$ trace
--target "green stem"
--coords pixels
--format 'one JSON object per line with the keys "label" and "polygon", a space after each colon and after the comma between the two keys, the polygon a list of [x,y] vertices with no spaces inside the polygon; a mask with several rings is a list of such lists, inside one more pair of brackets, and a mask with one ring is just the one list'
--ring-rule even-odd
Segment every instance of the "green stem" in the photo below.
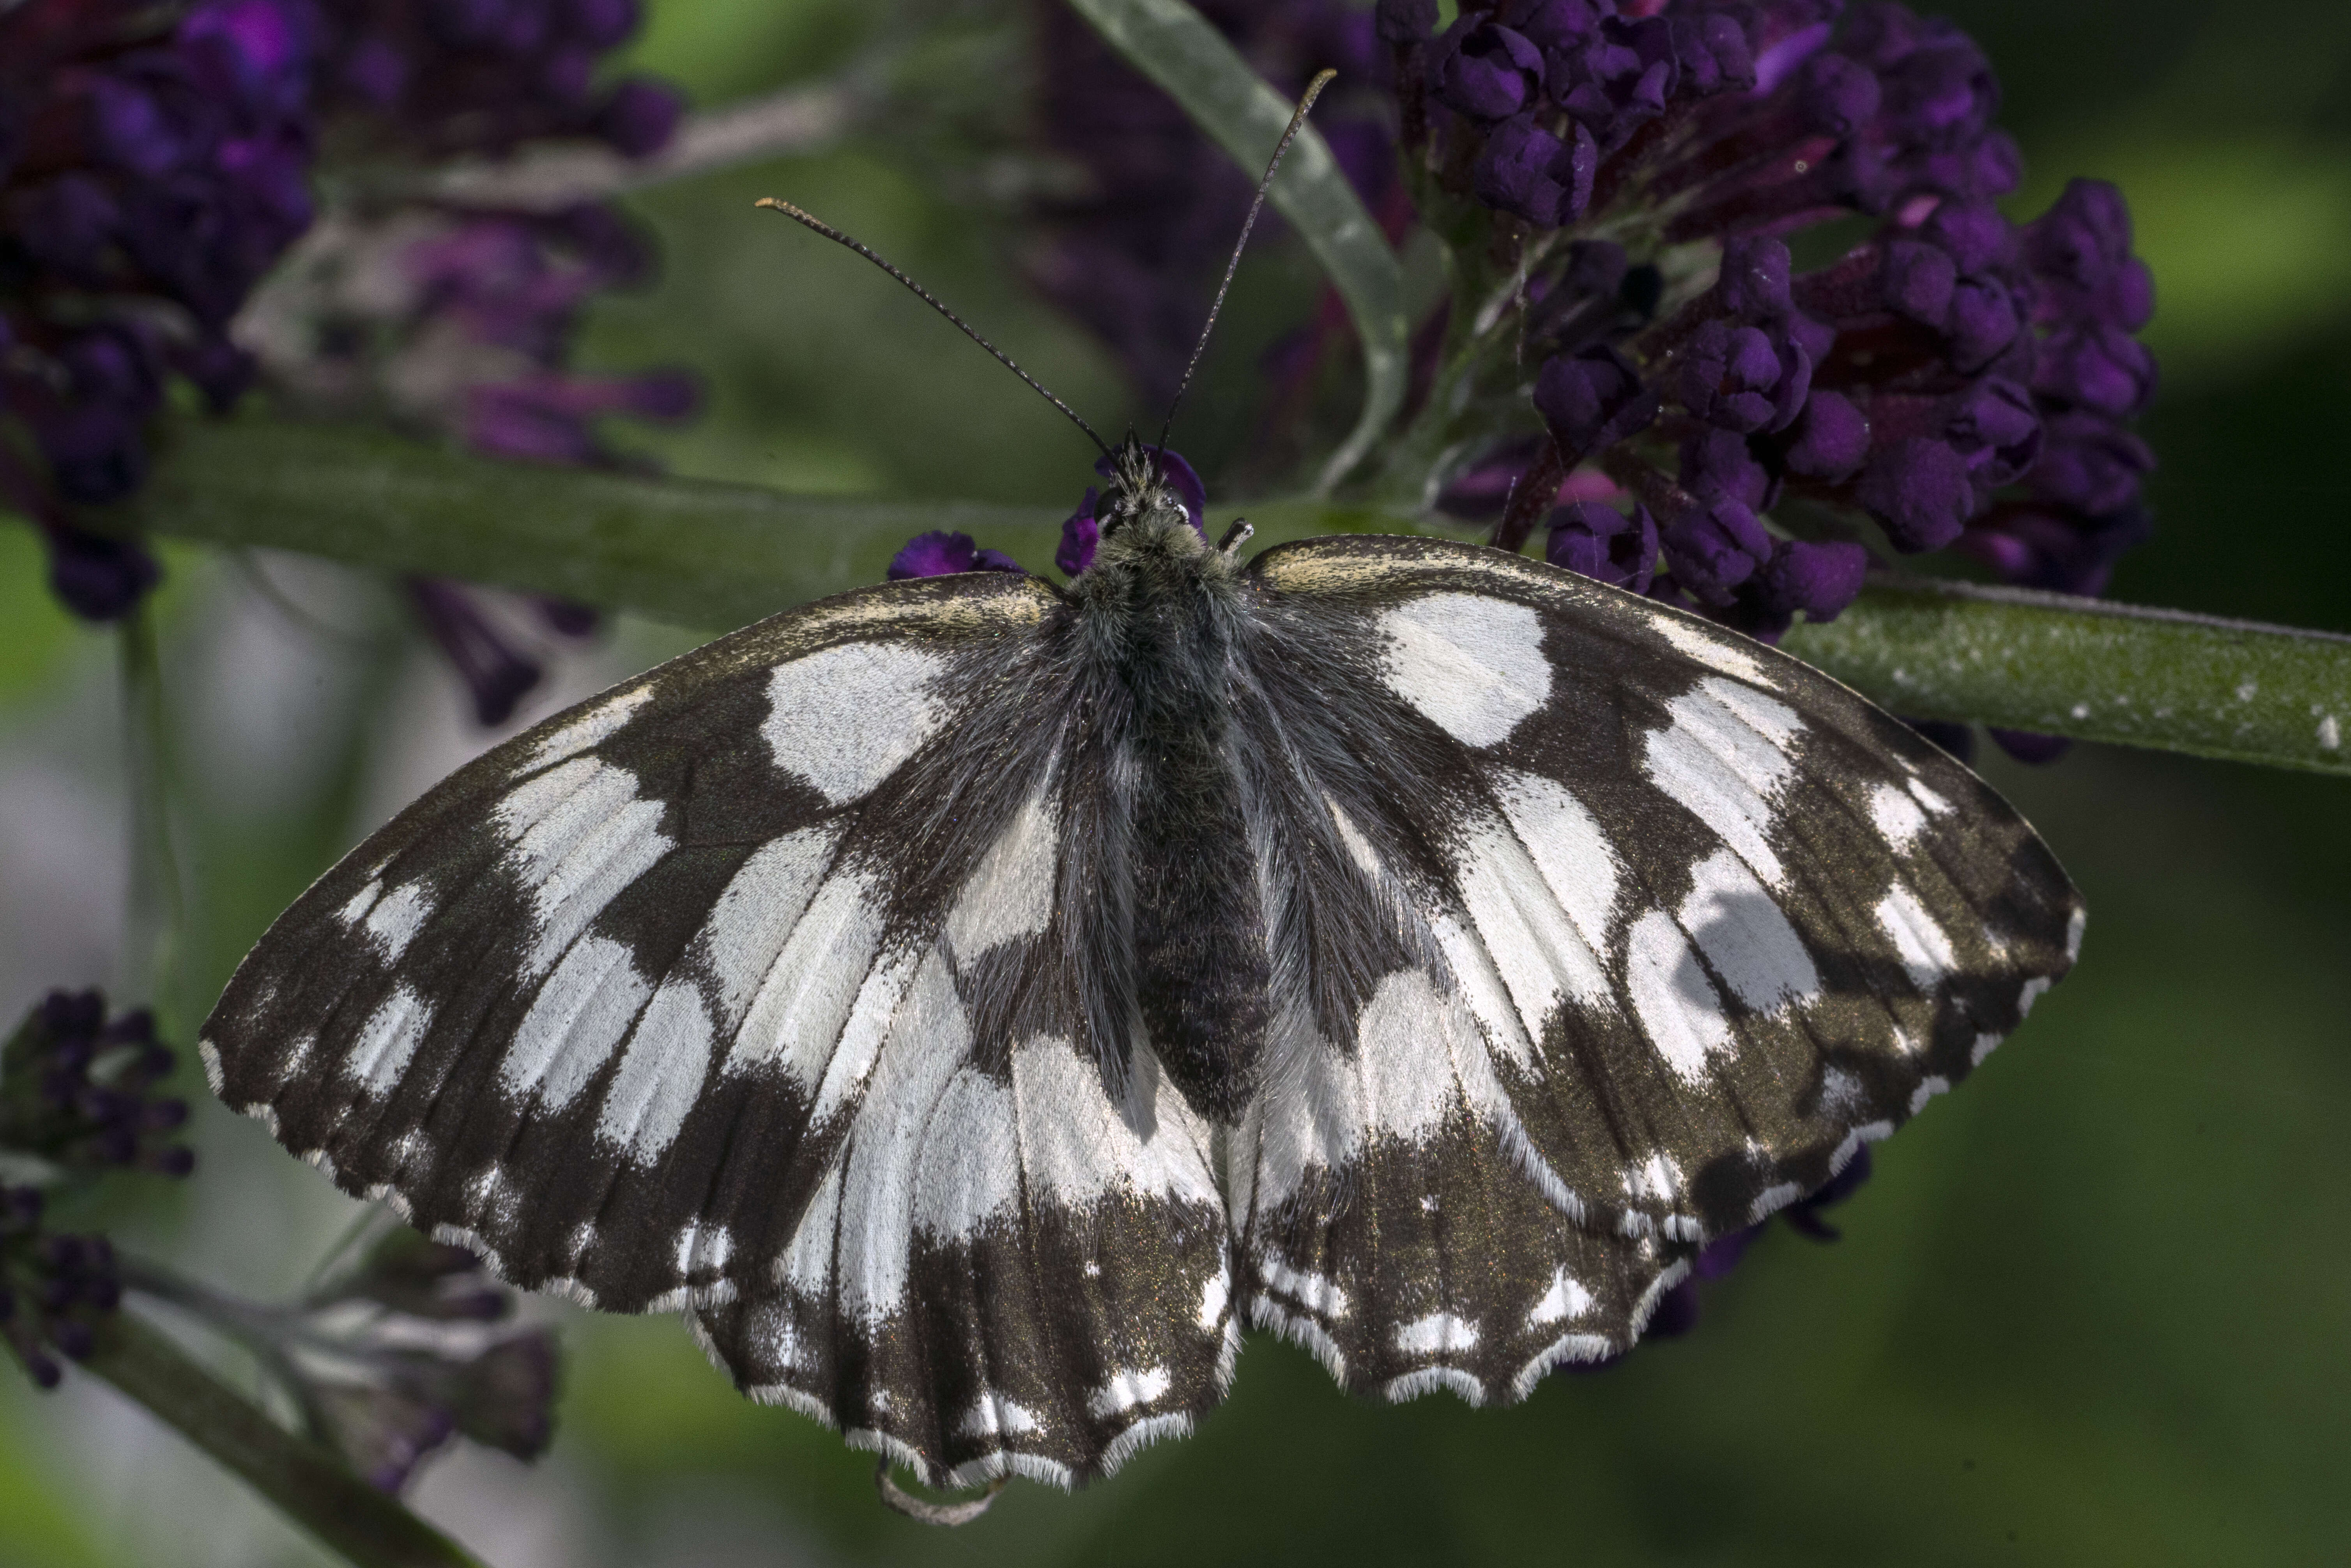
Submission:
{"label": "green stem", "polygon": [[[1268,194],[1272,205],[1299,231],[1348,308],[1364,354],[1365,400],[1355,428],[1322,468],[1317,489],[1327,492],[1367,458],[1402,406],[1408,379],[1409,325],[1405,309],[1403,271],[1384,235],[1358,198],[1329,149],[1309,124],[1293,146]],[[1263,81],[1226,39],[1184,0],[1070,0],[1071,5],[1129,64],[1168,93],[1199,128],[1227,151],[1253,180],[1260,176],[1295,107]]]}
{"label": "green stem", "polygon": [[121,622],[119,631],[130,820],[130,916],[122,962],[122,992],[149,1001],[167,1014],[176,998],[170,987],[183,926],[183,889],[170,821],[171,789],[162,672],[152,601],[143,603]]}
{"label": "green stem", "polygon": [[[1061,528],[1058,509],[789,497],[751,487],[507,464],[426,446],[366,430],[253,422],[184,426],[123,525],[211,542],[299,550],[391,570],[436,572],[646,613],[685,625],[721,631],[815,597],[880,580],[890,557],[909,537],[934,528],[960,529],[1032,565],[1049,561]],[[1903,580],[1876,581],[1836,622],[1792,630],[1786,646],[1896,712],[2351,775],[2351,638],[2053,596]],[[1262,546],[1332,533],[1422,531],[1409,513],[1297,497],[1216,511],[1247,510]]]}
{"label": "green stem", "polygon": [[127,1312],[117,1312],[101,1325],[97,1350],[82,1365],[157,1416],[247,1483],[328,1546],[361,1568],[479,1568],[477,1561],[390,1497],[368,1486],[325,1449],[290,1434],[160,1333]]}

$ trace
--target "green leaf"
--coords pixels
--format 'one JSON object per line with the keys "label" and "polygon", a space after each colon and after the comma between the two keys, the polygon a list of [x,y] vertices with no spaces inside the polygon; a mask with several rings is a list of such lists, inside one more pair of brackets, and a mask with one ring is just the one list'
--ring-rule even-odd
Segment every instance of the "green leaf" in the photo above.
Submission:
{"label": "green leaf", "polygon": [[[1405,311],[1403,273],[1393,251],[1310,121],[1290,151],[1270,190],[1270,204],[1300,232],[1350,311],[1364,356],[1365,398],[1356,426],[1322,471],[1317,488],[1327,492],[1365,459],[1402,407],[1407,382],[1409,324]],[[1265,83],[1218,32],[1183,0],[1070,0],[1071,5],[1136,69],[1159,86],[1255,180],[1261,175],[1295,109]]]}
{"label": "green leaf", "polygon": [[[809,599],[881,580],[889,558],[914,533],[958,528],[1039,570],[1050,559],[1061,520],[1057,511],[962,503],[799,497],[740,486],[501,463],[358,429],[250,422],[186,425],[121,523],[193,539],[299,550],[385,570],[453,576],[644,613],[691,627],[726,630]],[[1793,628],[1784,645],[1893,711],[2351,776],[2351,638],[2042,594],[1909,580],[1875,581],[1836,622]],[[1404,513],[1301,497],[1246,507],[1260,546],[1341,532],[1435,533]]]}

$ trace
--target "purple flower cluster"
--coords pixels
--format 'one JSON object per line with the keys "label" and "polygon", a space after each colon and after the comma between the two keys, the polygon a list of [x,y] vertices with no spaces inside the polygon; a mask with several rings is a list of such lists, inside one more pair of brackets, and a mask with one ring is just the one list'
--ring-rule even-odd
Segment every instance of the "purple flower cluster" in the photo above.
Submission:
{"label": "purple flower cluster", "polygon": [[[2077,180],[2046,215],[2020,227],[1992,205],[2020,177],[2015,145],[1992,124],[2000,95],[1987,58],[1961,32],[1894,5],[1819,0],[1498,0],[1469,4],[1441,36],[1426,0],[1381,0],[1377,25],[1393,51],[1409,156],[1427,171],[1430,199],[1470,203],[1497,214],[1498,241],[1525,267],[1525,344],[1540,359],[1531,401],[1550,437],[1532,456],[1501,448],[1486,461],[1511,483],[1495,542],[1515,549],[1542,523],[1551,560],[1774,639],[1798,614],[1829,619],[1858,592],[1868,556],[1847,520],[1866,517],[1896,552],[1960,548],[2010,580],[2083,594],[2102,591],[2116,556],[2147,530],[2137,489],[2152,456],[2126,427],[2154,391],[2154,361],[2134,336],[2153,311],[2147,270],[2132,254],[2127,210],[2111,185]],[[1857,212],[1879,219],[1876,235],[1826,268],[1797,275],[1783,235]],[[1719,247],[1714,283],[1691,298],[1665,302],[1668,275],[1687,271],[1698,246]],[[1471,471],[1449,493],[1455,506],[1497,493],[1496,475]]]}
{"label": "purple flower cluster", "polygon": [[172,1141],[188,1114],[185,1102],[150,1092],[173,1070],[174,1053],[156,1041],[152,1013],[143,1008],[109,1017],[99,993],[52,991],[0,1051],[0,1145],[69,1171],[133,1168],[180,1177],[193,1170],[193,1154]]}
{"label": "purple flower cluster", "polygon": [[[193,1153],[170,1141],[187,1117],[185,1102],[149,1093],[172,1071],[172,1054],[155,1041],[152,1015],[142,1009],[109,1019],[98,992],[51,992],[0,1050],[0,1150],[65,1175],[128,1167],[179,1177],[193,1169]],[[46,1233],[43,1228],[45,1195],[37,1186],[0,1186],[0,1335],[39,1387],[56,1387],[62,1371],[52,1351],[76,1361],[91,1353],[96,1321],[119,1304],[121,1288],[110,1246],[104,1238]]]}
{"label": "purple flower cluster", "polygon": [[36,520],[48,543],[53,587],[68,607],[92,620],[120,617],[158,578],[155,563],[141,547],[78,527],[71,507],[117,501],[140,486],[149,465],[144,430],[175,374],[188,378],[216,410],[234,401],[252,377],[252,361],[229,340],[229,323],[251,287],[311,220],[308,173],[313,133],[308,107],[316,32],[306,0],[219,0],[186,7],[159,7],[119,0],[27,0],[0,10],[0,410],[27,435],[37,465],[0,444],[0,503]]}
{"label": "purple flower cluster", "polygon": [[432,1241],[402,1226],[369,1249],[355,1268],[292,1308],[278,1310],[218,1302],[233,1330],[268,1341],[313,1433],[345,1456],[356,1472],[381,1491],[399,1491],[423,1460],[459,1435],[527,1459],[544,1452],[550,1439],[560,1358],[551,1330],[511,1325],[514,1296],[485,1273],[478,1259],[464,1249]]}
{"label": "purple flower cluster", "polygon": [[326,110],[348,112],[355,139],[396,156],[429,159],[461,153],[501,153],[534,138],[593,136],[631,158],[649,154],[666,143],[682,110],[674,91],[635,77],[606,87],[597,81],[598,57],[632,36],[639,23],[638,0],[316,0],[323,31],[320,85]]}
{"label": "purple flower cluster", "polygon": [[[1190,123],[1177,105],[1116,57],[1100,37],[1064,7],[1048,7],[1040,25],[1039,126],[1047,147],[1085,171],[1085,194],[1044,201],[1035,213],[1050,239],[1029,267],[1035,286],[1111,347],[1150,403],[1171,399],[1198,333],[1207,301],[1249,207],[1253,182]],[[1410,208],[1396,173],[1395,149],[1375,87],[1384,68],[1368,16],[1339,0],[1198,0],[1196,8],[1280,89],[1295,95],[1321,68],[1337,68],[1342,76],[1316,116],[1318,128],[1373,212],[1395,236],[1410,223]],[[1292,381],[1309,373],[1324,339],[1346,330],[1344,312],[1333,309],[1281,357]]]}

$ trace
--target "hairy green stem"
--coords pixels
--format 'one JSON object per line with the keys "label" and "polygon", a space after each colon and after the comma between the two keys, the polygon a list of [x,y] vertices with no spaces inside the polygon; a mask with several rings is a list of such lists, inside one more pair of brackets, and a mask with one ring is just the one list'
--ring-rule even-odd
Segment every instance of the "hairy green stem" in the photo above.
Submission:
{"label": "hairy green stem", "polygon": [[97,1349],[82,1366],[154,1414],[240,1478],[332,1550],[360,1568],[479,1568],[476,1560],[390,1497],[370,1487],[327,1450],[290,1433],[153,1328],[128,1312],[117,1312],[100,1326]]}
{"label": "hairy green stem", "polygon": [[[892,553],[915,533],[957,528],[1037,568],[1050,559],[1060,531],[1059,511],[959,503],[796,497],[751,487],[499,463],[359,429],[247,422],[184,426],[122,525],[215,543],[298,550],[375,568],[440,573],[645,613],[687,626],[722,631],[812,598],[880,580]],[[1792,630],[1785,646],[1896,712],[2351,775],[2351,638],[2059,597],[1906,580],[1876,581],[1836,622]],[[1301,497],[1245,507],[1261,545],[1335,533],[1424,531],[1411,514]]]}

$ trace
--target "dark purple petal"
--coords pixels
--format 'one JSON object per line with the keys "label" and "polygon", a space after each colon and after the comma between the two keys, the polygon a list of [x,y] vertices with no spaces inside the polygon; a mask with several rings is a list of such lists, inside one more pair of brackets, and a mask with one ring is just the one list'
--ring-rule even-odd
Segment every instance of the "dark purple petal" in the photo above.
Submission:
{"label": "dark purple petal", "polygon": [[495,727],[510,718],[519,699],[540,682],[542,669],[510,644],[463,584],[438,579],[418,578],[409,580],[410,594],[434,640],[468,688],[480,724]]}
{"label": "dark purple petal", "polygon": [[1809,391],[1813,366],[1810,355],[1793,342],[1757,327],[1738,327],[1721,319],[1702,323],[1684,350],[1677,382],[1680,398],[1695,417],[1724,429],[1746,433],[1781,429],[1794,419]]}
{"label": "dark purple petal", "polygon": [[658,151],[668,142],[683,112],[683,99],[671,89],[646,79],[633,78],[620,83],[607,97],[593,115],[594,132],[626,157],[642,158]]}
{"label": "dark purple petal", "polygon": [[977,570],[1020,573],[1023,570],[1009,557],[995,549],[981,549],[968,534],[941,530],[919,535],[898,552],[887,570],[887,580],[895,580],[963,573]]}
{"label": "dark purple petal", "polygon": [[1556,227],[1581,217],[1589,203],[1598,160],[1597,148],[1589,131],[1579,123],[1571,127],[1571,140],[1564,142],[1524,119],[1509,120],[1494,129],[1471,172],[1472,190],[1480,201],[1542,227]]}
{"label": "dark purple petal", "polygon": [[2047,398],[2119,419],[2140,413],[2151,399],[2157,383],[2157,367],[2152,354],[2121,328],[2104,324],[2095,324],[2055,333],[2040,347],[2032,390]]}
{"label": "dark purple petal", "polygon": [[1839,54],[1815,57],[1805,64],[1799,76],[1797,103],[1802,124],[1810,132],[1843,138],[1854,134],[1877,116],[1883,96],[1876,75],[1865,67]]}
{"label": "dark purple petal", "polygon": [[1833,621],[1860,593],[1868,562],[1867,553],[1860,545],[1845,541],[1779,541],[1759,575],[1762,597],[1776,610],[1802,612],[1814,622]]}
{"label": "dark purple petal", "polygon": [[1693,433],[1682,444],[1679,479],[1683,488],[1698,497],[1726,497],[1758,511],[1768,509],[1774,500],[1772,476],[1740,434],[1718,428]]}
{"label": "dark purple petal", "polygon": [[2132,252],[2132,224],[2122,193],[2107,182],[2077,178],[2070,183],[2056,203],[2024,230],[2024,253],[2032,269],[2054,289],[2064,308],[2074,315],[2100,320],[2134,333],[2151,320],[2154,308],[2153,281],[2147,268]]}
{"label": "dark purple petal", "polygon": [[66,607],[85,620],[102,622],[119,620],[161,580],[160,566],[139,543],[73,530],[47,535],[50,589]]}
{"label": "dark purple petal", "polygon": [[1055,565],[1068,576],[1074,577],[1091,566],[1099,540],[1099,526],[1095,513],[1099,492],[1089,486],[1078,509],[1064,522],[1061,542],[1055,556]]}
{"label": "dark purple petal", "polygon": [[1715,292],[1722,312],[1742,322],[1764,322],[1794,313],[1791,292],[1791,256],[1785,244],[1774,237],[1738,236],[1726,242]]}
{"label": "dark purple petal", "polygon": [[1897,549],[1914,553],[1942,549],[1956,538],[1976,506],[1974,491],[1965,460],[1944,441],[1913,437],[1896,443],[1871,457],[1855,487],[1856,499],[1881,523]]}
{"label": "dark purple petal", "polygon": [[1613,348],[1602,347],[1552,358],[1539,373],[1533,397],[1534,406],[1549,425],[1569,468],[1588,455],[1647,427],[1660,411],[1660,395],[1646,386],[1627,359]]}
{"label": "dark purple petal", "polygon": [[2075,411],[2055,414],[2048,421],[2045,446],[2028,476],[2032,491],[2038,497],[2095,517],[2121,511],[2137,499],[2143,476],[2154,467],[2154,455],[2145,442],[2111,420],[2096,414]]}
{"label": "dark purple petal", "polygon": [[1677,582],[1704,602],[1725,607],[1732,601],[1732,590],[1750,577],[1771,550],[1772,540],[1750,509],[1739,502],[1726,498],[1698,499],[1676,514],[1660,533],[1661,548]]}
{"label": "dark purple petal", "polygon": [[1439,101],[1473,120],[1499,120],[1517,114],[1532,101],[1545,74],[1541,51],[1519,32],[1490,21],[1465,26],[1457,23],[1457,34],[1443,50],[1435,68],[1433,89]]}
{"label": "dark purple petal", "polygon": [[1833,482],[1840,481],[1858,470],[1866,458],[1871,439],[1868,422],[1849,399],[1833,391],[1814,390],[1790,432],[1792,437],[1783,457],[1792,473]]}
{"label": "dark purple petal", "polygon": [[1552,564],[1635,593],[1646,593],[1654,579],[1658,551],[1658,531],[1652,515],[1636,502],[1629,514],[1600,503],[1580,502],[1555,509],[1549,517],[1545,557]]}
{"label": "dark purple petal", "polygon": [[1976,373],[2009,350],[2024,326],[2015,296],[2007,284],[1992,277],[1961,277],[1954,285],[1946,328],[1953,367],[1965,375]]}
{"label": "dark purple petal", "polygon": [[1966,463],[1979,489],[1992,489],[2012,483],[2034,466],[2043,449],[2043,427],[2031,393],[2022,386],[2001,378],[1989,376],[1947,401],[1940,413],[1941,433]]}
{"label": "dark purple petal", "polygon": [[1897,240],[1886,245],[1879,275],[1882,308],[1939,329],[1950,318],[1954,291],[1958,283],[1958,267],[1949,251],[1915,240]]}

